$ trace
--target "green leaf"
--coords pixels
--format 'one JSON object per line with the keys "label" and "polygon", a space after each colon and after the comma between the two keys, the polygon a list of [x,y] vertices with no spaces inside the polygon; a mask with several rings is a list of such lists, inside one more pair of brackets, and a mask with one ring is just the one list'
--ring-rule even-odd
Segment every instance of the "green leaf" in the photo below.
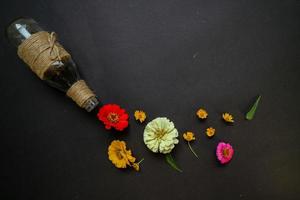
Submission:
{"label": "green leaf", "polygon": [[260,94],[254,104],[246,115],[246,119],[248,120],[252,120],[253,119],[257,108],[261,98],[261,96]]}
{"label": "green leaf", "polygon": [[166,154],[165,158],[166,158],[167,163],[174,169],[180,172],[182,172],[182,171],[177,165],[171,154]]}

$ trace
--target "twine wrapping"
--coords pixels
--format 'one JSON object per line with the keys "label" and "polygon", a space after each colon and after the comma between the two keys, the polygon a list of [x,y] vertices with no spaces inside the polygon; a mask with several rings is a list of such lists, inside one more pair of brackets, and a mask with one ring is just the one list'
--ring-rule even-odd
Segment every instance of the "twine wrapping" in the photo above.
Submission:
{"label": "twine wrapping", "polygon": [[56,34],[53,32],[50,34],[44,31],[41,31],[33,34],[19,45],[18,49],[18,53],[19,57],[23,60],[40,79],[44,80],[44,75],[46,71],[50,68],[52,64],[58,61],[62,61],[67,59],[71,57],[69,53],[57,42],[56,38]]}
{"label": "twine wrapping", "polygon": [[[45,73],[55,62],[68,60],[72,56],[56,41],[56,34],[53,32],[50,34],[44,31],[41,31],[33,34],[19,45],[18,50],[18,55],[31,69],[40,79],[44,80],[45,76],[44,75]],[[92,98],[96,96],[88,87],[84,80],[80,80],[76,82],[68,89],[66,94],[81,107],[84,108],[87,101]]]}
{"label": "twine wrapping", "polygon": [[89,88],[84,80],[80,80],[76,82],[68,89],[68,90],[66,94],[71,98],[81,107],[85,107],[85,102],[91,98],[95,97],[96,96]]}

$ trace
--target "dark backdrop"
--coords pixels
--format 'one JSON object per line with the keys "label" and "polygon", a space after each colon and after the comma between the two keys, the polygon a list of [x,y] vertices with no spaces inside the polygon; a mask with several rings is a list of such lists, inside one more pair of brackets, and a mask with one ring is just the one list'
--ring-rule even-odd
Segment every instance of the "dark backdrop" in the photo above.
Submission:
{"label": "dark backdrop", "polygon": [[[79,0],[27,1],[6,0],[1,2],[0,15],[1,37],[1,77],[0,81],[1,105],[0,131],[1,137],[1,168],[2,195],[8,195],[10,199],[53,200],[80,199],[84,200],[115,199],[298,199],[300,194],[299,106],[300,44],[300,0],[270,1],[259,0],[255,1],[175,0]],[[15,50],[4,37],[4,30],[10,21],[19,16],[32,16],[47,30],[56,31],[62,43],[72,54],[79,66],[81,73],[104,103],[114,102],[123,105],[131,115],[130,128],[123,133],[107,132],[95,117],[95,113],[87,113],[62,94],[42,83],[18,58]],[[166,164],[163,157],[150,152],[143,143],[143,126],[133,120],[132,114],[138,107],[148,112],[148,121],[158,116],[166,116],[173,120],[180,133],[187,130],[195,131],[198,140],[193,145],[199,156],[198,161],[191,153],[182,139],[173,154],[184,173],[177,173]],[[139,173],[129,170],[122,171],[115,168],[107,158],[107,146],[115,138],[124,139],[137,158],[146,158]],[[219,140],[229,141],[235,147],[235,154],[231,163],[223,168],[217,164],[214,154],[215,147]],[[259,93],[263,96],[255,119],[250,122],[244,120],[244,114]],[[227,126],[220,120],[220,114],[225,111],[231,112],[237,121],[233,126]],[[209,119],[202,124],[196,119],[195,112],[201,105],[209,111]],[[217,128],[217,135],[210,141],[203,132],[208,125]]]}

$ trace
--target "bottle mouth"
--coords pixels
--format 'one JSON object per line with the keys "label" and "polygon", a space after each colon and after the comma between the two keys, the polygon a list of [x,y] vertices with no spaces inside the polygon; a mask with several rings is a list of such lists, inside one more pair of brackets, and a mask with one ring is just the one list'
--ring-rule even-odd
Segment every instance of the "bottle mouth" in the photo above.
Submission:
{"label": "bottle mouth", "polygon": [[87,100],[86,101],[83,106],[84,108],[87,112],[91,112],[94,108],[96,108],[99,103],[99,102],[96,97],[92,97]]}
{"label": "bottle mouth", "polygon": [[7,39],[16,47],[18,47],[22,42],[28,38],[33,34],[37,32],[42,31],[42,29],[34,19],[27,17],[19,17],[10,22],[10,23],[7,27],[5,33]]}
{"label": "bottle mouth", "polygon": [[4,30],[4,34],[7,39],[9,39],[9,29],[12,25],[13,24],[17,21],[21,20],[22,19],[32,19],[28,17],[18,17],[16,18],[15,18],[11,20],[7,23],[5,27],[7,28],[5,29]]}

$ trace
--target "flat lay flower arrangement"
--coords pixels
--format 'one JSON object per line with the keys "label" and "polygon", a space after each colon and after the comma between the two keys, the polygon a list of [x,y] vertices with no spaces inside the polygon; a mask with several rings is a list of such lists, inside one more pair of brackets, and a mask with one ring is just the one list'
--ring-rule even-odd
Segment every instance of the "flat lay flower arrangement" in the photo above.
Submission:
{"label": "flat lay flower arrangement", "polygon": [[[189,149],[194,156],[198,159],[201,159],[193,148],[193,142],[197,139],[194,133],[190,131],[187,131],[181,134],[176,128],[174,123],[166,117],[157,117],[146,124],[144,129],[143,136],[144,143],[147,148],[154,153],[164,154],[166,162],[174,169],[180,172],[183,170],[178,167],[174,158],[172,157],[171,152],[180,141],[186,142]],[[126,142],[118,140],[113,140],[108,148],[108,158],[116,168],[131,168],[136,171],[140,171],[140,165],[144,159],[143,158],[138,161],[134,156],[131,150],[127,149]],[[118,131],[123,131],[129,126],[129,115],[126,110],[115,104],[106,104],[100,108],[97,115],[98,119],[102,122],[107,130],[114,129]],[[228,164],[232,159],[235,152],[234,149],[234,145],[224,141],[219,141],[215,149],[216,160],[223,165]],[[262,96],[258,96],[258,98],[250,109],[245,115],[245,120],[252,120],[254,116],[260,100]],[[142,110],[136,110],[133,114],[134,119],[142,125],[144,124],[147,117],[146,113]],[[228,112],[225,112],[220,116],[227,125],[235,123],[233,114]],[[196,112],[196,116],[202,121],[206,120],[209,116],[209,113],[203,108],[199,108]],[[208,126],[203,134],[207,136],[208,140],[213,137],[218,132],[213,126]]]}

